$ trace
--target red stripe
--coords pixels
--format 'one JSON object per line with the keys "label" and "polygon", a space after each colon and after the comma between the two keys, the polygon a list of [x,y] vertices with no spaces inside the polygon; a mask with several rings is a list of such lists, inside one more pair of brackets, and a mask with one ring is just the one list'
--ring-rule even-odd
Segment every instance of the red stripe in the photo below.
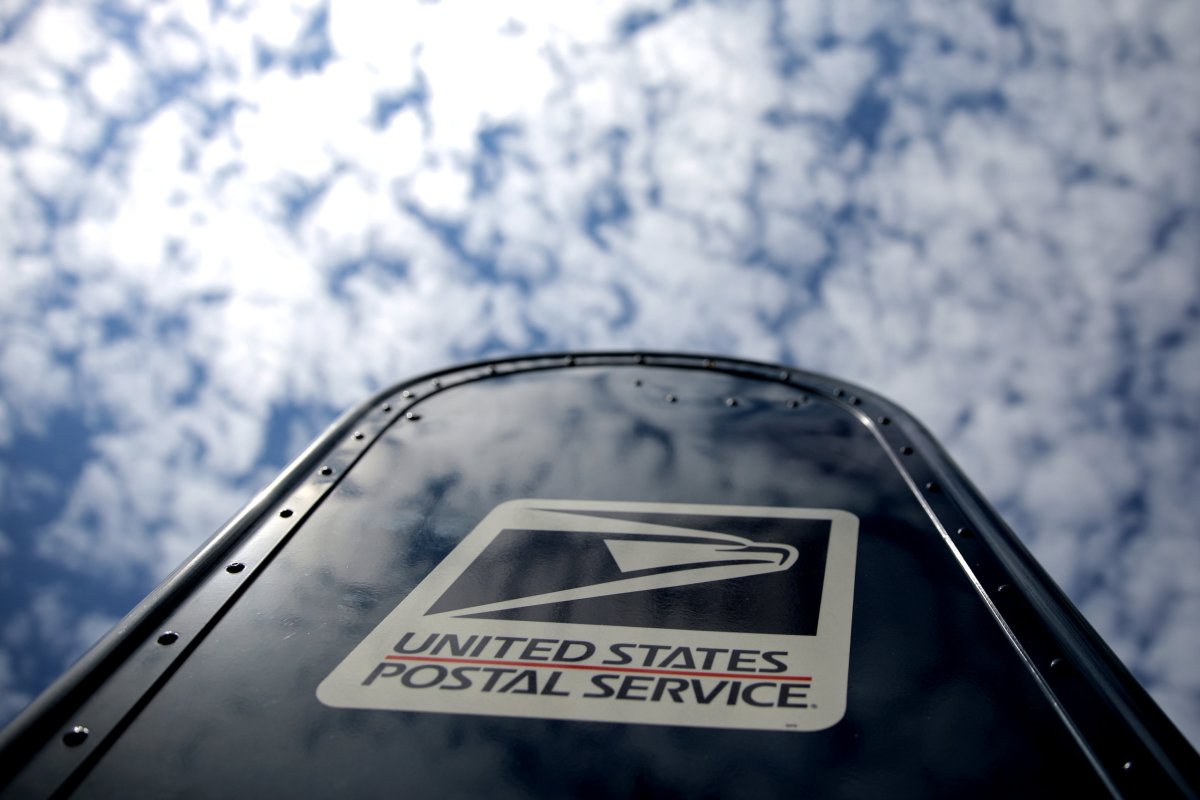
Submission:
{"label": "red stripe", "polygon": [[811,676],[780,675],[769,673],[726,673],[612,666],[570,663],[472,659],[466,658],[387,655],[384,660],[453,663],[478,665],[565,669],[682,676],[730,678],[761,678],[773,680],[811,682]]}

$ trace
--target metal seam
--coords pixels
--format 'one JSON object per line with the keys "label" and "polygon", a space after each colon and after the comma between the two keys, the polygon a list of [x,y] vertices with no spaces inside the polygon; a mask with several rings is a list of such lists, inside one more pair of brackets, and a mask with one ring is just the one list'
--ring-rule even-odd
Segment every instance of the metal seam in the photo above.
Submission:
{"label": "metal seam", "polygon": [[1112,796],[1119,798],[1123,796],[1067,711],[991,598],[938,517],[886,440],[879,431],[870,417],[847,406],[846,410],[859,419],[881,445],[884,451],[931,521],[993,618],[1045,696]]}

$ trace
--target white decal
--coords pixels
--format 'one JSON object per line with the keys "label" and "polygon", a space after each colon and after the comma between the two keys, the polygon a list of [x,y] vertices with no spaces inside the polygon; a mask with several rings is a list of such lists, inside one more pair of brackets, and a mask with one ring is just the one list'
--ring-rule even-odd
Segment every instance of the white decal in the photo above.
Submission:
{"label": "white decal", "polygon": [[817,731],[839,722],[845,711],[858,518],[841,510],[583,501],[517,500],[499,505],[351,652],[317,689],[320,702],[336,707],[787,731]]}

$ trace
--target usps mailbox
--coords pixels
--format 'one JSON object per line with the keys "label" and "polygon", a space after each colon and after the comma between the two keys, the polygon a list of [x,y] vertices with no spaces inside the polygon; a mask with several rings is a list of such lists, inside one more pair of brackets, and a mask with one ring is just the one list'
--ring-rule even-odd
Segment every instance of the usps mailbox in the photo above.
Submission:
{"label": "usps mailbox", "polygon": [[541,356],[474,364],[418,378],[382,393],[343,417],[9,728],[0,740],[0,779],[8,796],[161,797],[549,796],[842,797],[1197,796],[1197,755],[932,439],[903,409],[859,387],[782,366],[688,355],[605,353]]}

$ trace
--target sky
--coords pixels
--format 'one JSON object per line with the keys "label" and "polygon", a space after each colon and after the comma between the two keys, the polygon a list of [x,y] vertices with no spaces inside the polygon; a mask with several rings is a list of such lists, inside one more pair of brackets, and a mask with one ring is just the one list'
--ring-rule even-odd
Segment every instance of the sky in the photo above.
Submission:
{"label": "sky", "polygon": [[346,409],[400,379],[467,360],[542,351],[611,348],[681,350],[776,361],[858,382],[904,405],[929,427],[1194,745],[1200,741],[1200,3],[1183,0],[1124,2],[512,2],[0,2],[0,723],[13,716]]}

